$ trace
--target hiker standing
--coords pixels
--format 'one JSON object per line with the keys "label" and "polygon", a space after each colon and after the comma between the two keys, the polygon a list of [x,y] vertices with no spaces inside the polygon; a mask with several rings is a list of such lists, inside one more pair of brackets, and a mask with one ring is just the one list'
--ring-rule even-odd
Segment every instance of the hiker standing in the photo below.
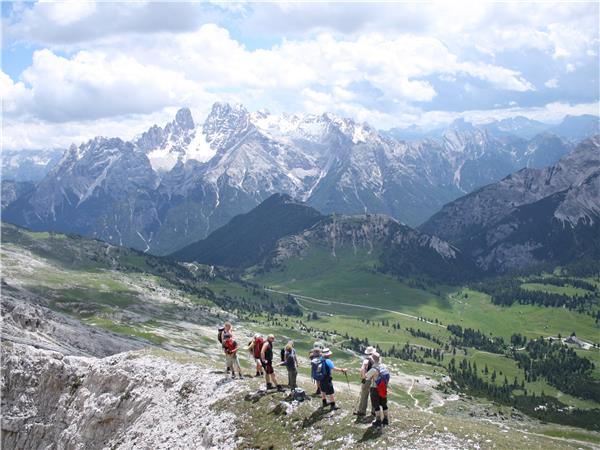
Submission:
{"label": "hiker standing", "polygon": [[248,345],[248,349],[255,363],[256,367],[256,377],[263,376],[263,369],[261,359],[261,353],[264,340],[261,334],[256,333],[253,338]]}
{"label": "hiker standing", "polygon": [[333,362],[331,359],[332,353],[329,348],[324,348],[320,360],[320,367],[317,368],[318,372],[316,375],[319,379],[320,383],[322,403],[322,407],[330,406],[332,411],[339,409],[335,402],[334,390],[332,372],[334,371],[346,373],[348,369],[335,367]]}
{"label": "hiker standing", "polygon": [[298,367],[298,363],[295,350],[293,346],[293,341],[289,341],[285,348],[284,357],[284,361],[279,365],[285,365],[287,369],[288,373],[288,387],[292,390],[297,388],[297,381]]}
{"label": "hiker standing", "polygon": [[[313,348],[309,352],[308,356],[310,361],[312,366],[314,360],[317,365],[321,357],[323,346],[320,342],[315,342]],[[315,395],[321,395],[320,382],[314,376],[311,370],[311,377],[316,384],[317,388]]]}
{"label": "hiker standing", "polygon": [[272,389],[276,387],[278,390],[282,390],[281,387],[277,383],[276,376],[273,367],[273,343],[275,339],[274,335],[270,334],[267,338],[262,347],[261,354],[261,360],[265,373],[266,386],[267,390]]}
{"label": "hiker standing", "polygon": [[[224,342],[229,337],[233,337],[233,332],[232,323],[226,321],[223,326],[218,329],[218,340],[221,345],[224,352],[227,355]],[[227,356],[226,358],[226,373],[229,374],[230,369],[227,363]]]}
{"label": "hiker standing", "polygon": [[366,375],[366,379],[370,386],[370,392],[372,407],[376,414],[376,419],[372,424],[375,426],[388,425],[389,421],[387,401],[387,387],[390,377],[389,371],[387,369],[380,361],[380,356],[376,351],[370,356],[373,362],[373,366]]}
{"label": "hiker standing", "polygon": [[235,373],[237,372],[241,380],[243,378],[240,365],[239,360],[237,353],[239,347],[238,343],[234,340],[232,336],[228,335],[223,336],[227,336],[225,340],[223,345],[225,349],[226,357],[226,363],[228,371],[231,370],[232,379],[236,378],[235,377]]}
{"label": "hiker standing", "polygon": [[360,396],[357,410],[353,415],[360,416],[365,416],[368,405],[370,390],[370,383],[366,381],[366,376],[369,371],[373,366],[373,362],[370,356],[375,352],[375,348],[371,346],[366,348],[364,353],[366,356],[362,363],[360,371],[361,381],[361,385]]}

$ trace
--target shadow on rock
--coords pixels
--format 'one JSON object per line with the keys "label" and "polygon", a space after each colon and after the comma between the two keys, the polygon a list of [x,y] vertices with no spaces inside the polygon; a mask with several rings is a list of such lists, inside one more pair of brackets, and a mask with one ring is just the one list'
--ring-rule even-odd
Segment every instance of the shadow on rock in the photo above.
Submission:
{"label": "shadow on rock", "polygon": [[317,409],[317,410],[313,412],[310,416],[304,419],[302,423],[302,428],[306,428],[310,427],[318,422],[324,418],[330,410],[328,409]]}
{"label": "shadow on rock", "polygon": [[357,442],[362,443],[364,443],[369,441],[375,439],[379,438],[382,434],[382,428],[380,427],[372,426],[368,428],[367,428],[361,439]]}

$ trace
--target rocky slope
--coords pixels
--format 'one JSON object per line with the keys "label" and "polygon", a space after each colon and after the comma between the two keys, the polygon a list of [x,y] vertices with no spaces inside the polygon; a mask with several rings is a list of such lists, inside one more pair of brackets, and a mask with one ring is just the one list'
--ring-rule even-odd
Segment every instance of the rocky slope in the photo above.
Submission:
{"label": "rocky slope", "polygon": [[25,181],[14,181],[2,179],[1,184],[1,191],[0,196],[1,206],[2,210],[6,209],[15,201],[22,196],[28,195],[35,190],[35,185],[33,182]]}
{"label": "rocky slope", "polygon": [[463,249],[477,259],[479,265],[486,270],[505,270],[524,267],[542,263],[566,263],[578,257],[597,257],[600,253],[600,149],[600,135],[582,143],[571,153],[552,166],[545,169],[524,169],[498,182],[485,187],[447,205],[421,227],[422,231],[440,236]]}
{"label": "rocky slope", "polygon": [[234,423],[234,415],[213,406],[220,399],[240,392],[241,385],[232,383],[223,383],[223,377],[197,364],[176,362],[142,353],[123,353],[102,359],[78,357],[17,344],[2,342],[2,448],[56,448],[87,449],[178,448],[235,448],[235,427],[222,425]]}
{"label": "rocky slope", "polygon": [[430,277],[440,281],[450,282],[467,279],[476,273],[477,269],[460,250],[439,238],[421,233],[387,216],[379,215],[347,216],[331,215],[303,232],[280,239],[271,259],[267,264],[267,268],[287,264],[290,259],[298,258],[310,261],[310,254],[316,250],[326,251],[331,257],[331,264],[336,264],[338,256],[346,253],[366,255],[376,262],[374,269],[403,277]]}
{"label": "rocky slope", "polygon": [[336,214],[325,216],[307,205],[288,196],[275,194],[247,213],[236,217],[204,239],[170,255],[175,260],[191,261],[247,269],[254,266],[261,270],[269,270],[286,263],[290,258],[305,259],[312,250],[322,249],[332,257],[331,264],[336,264],[337,252],[350,251],[355,255],[364,253],[378,261],[377,269],[403,276],[429,276],[447,281],[451,278],[466,279],[477,271],[461,251],[437,237],[424,234],[403,224],[388,216],[371,214],[350,216]]}
{"label": "rocky slope", "polygon": [[2,149],[2,161],[1,168],[2,180],[37,182],[46,176],[59,162],[63,153],[63,149],[31,150],[26,149],[20,150],[10,150]]}
{"label": "rocky slope", "polygon": [[570,144],[551,136],[530,141],[513,136],[498,136],[463,121],[457,121],[439,138],[408,142],[400,141],[363,123],[329,114],[278,116],[261,111],[251,113],[242,106],[216,103],[203,124],[196,124],[187,108],[178,111],[174,120],[162,127],[156,125],[130,142],[100,137],[69,149],[54,169],[30,192],[26,192],[3,210],[5,220],[35,229],[78,233],[157,254],[166,254],[205,237],[237,215],[248,211],[274,193],[284,193],[300,199],[323,212],[352,214],[368,212],[386,214],[413,225],[420,223],[443,205],[465,193],[502,177],[521,167],[552,162],[569,150]]}

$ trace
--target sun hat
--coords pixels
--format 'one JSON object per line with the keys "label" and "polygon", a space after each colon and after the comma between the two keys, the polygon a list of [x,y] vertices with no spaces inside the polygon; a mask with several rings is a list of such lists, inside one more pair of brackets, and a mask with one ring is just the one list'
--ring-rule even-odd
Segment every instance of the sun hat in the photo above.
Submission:
{"label": "sun hat", "polygon": [[376,350],[373,346],[369,346],[365,349],[364,354],[366,355],[370,355],[377,351]]}
{"label": "sun hat", "polygon": [[324,356],[331,356],[332,354],[331,350],[328,348],[324,348],[322,354]]}

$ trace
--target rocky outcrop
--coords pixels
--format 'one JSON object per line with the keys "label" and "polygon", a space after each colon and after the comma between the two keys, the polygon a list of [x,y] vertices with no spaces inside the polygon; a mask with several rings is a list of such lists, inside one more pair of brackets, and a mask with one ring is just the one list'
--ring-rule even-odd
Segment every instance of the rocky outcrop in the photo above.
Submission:
{"label": "rocky outcrop", "polygon": [[241,390],[243,385],[225,381],[222,376],[194,363],[175,362],[146,353],[123,353],[102,359],[69,356],[18,344],[2,342],[2,449],[91,449],[117,448],[121,449],[144,448],[148,449],[233,448],[235,444],[234,415],[220,410],[216,405],[219,400]]}
{"label": "rocky outcrop", "polygon": [[73,355],[102,357],[125,351],[142,348],[153,344],[134,337],[124,337],[120,335],[86,325],[78,320],[51,310],[43,305],[47,304],[47,300],[23,288],[12,286],[2,281],[2,326],[1,337],[3,341],[26,344],[39,348]]}

